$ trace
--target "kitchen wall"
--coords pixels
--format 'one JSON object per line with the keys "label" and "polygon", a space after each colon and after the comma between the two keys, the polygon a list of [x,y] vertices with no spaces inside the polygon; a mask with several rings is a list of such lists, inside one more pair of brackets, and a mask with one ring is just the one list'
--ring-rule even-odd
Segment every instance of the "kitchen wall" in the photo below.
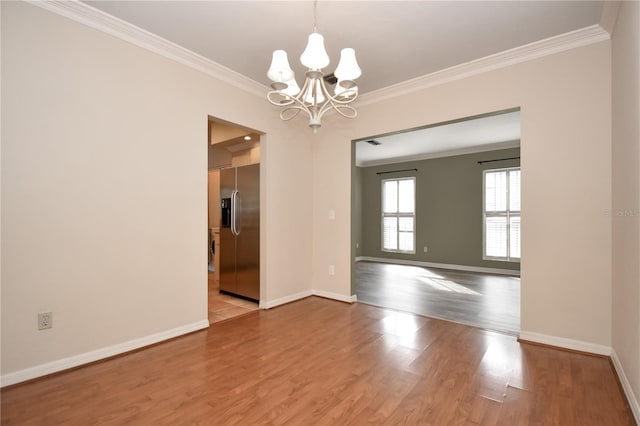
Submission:
{"label": "kitchen wall", "polygon": [[[611,44],[606,40],[569,50],[464,77],[457,75],[447,82],[435,83],[418,81],[361,97],[358,101],[358,119],[351,121],[333,116],[326,118],[323,128],[332,128],[331,132],[320,132],[313,144],[313,288],[345,296],[351,295],[351,202],[352,141],[388,133],[517,107],[521,109],[522,226],[522,282],[521,320],[522,338],[606,353],[611,344],[611,220],[606,213],[611,207]],[[330,220],[326,214],[331,209],[336,209],[336,220]],[[336,273],[331,277],[327,272],[328,264],[334,264]]]}
{"label": "kitchen wall", "polygon": [[208,170],[208,224],[209,228],[220,227],[220,218],[221,214],[220,207],[220,170]]}
{"label": "kitchen wall", "polygon": [[232,153],[231,163],[232,167],[239,167],[247,165],[256,164],[260,163],[260,147],[258,143],[250,148],[239,151]]}
{"label": "kitchen wall", "polygon": [[[260,163],[260,135],[251,130],[226,124],[213,120],[208,123],[209,134],[208,135],[209,144],[208,149],[208,166],[209,170],[219,169],[226,167],[238,167],[244,165],[256,164]],[[245,141],[244,137],[248,135],[254,138],[249,141]]]}
{"label": "kitchen wall", "polygon": [[[305,121],[282,123],[278,111],[257,95],[102,32],[24,2],[1,2],[2,94],[2,174],[1,369],[3,385],[92,360],[207,326],[207,139],[207,117],[214,117],[264,132],[261,148],[262,301],[268,302],[310,290],[311,234],[311,146]],[[44,332],[36,329],[37,312],[53,311],[53,328]],[[293,219],[286,211],[290,193],[298,196],[297,214]]]}
{"label": "kitchen wall", "polygon": [[[390,259],[397,259],[445,264],[516,270],[520,270],[520,262],[483,261],[483,188],[483,170],[506,167],[519,167],[520,160],[511,160],[494,163],[477,164],[480,160],[520,157],[520,148],[509,149],[369,167],[361,167],[362,181],[362,256]],[[382,251],[381,234],[381,183],[383,179],[406,177],[416,177],[416,254],[391,253]],[[414,168],[418,171],[378,175],[377,173]]]}
{"label": "kitchen wall", "polygon": [[636,421],[640,422],[640,173],[640,87],[639,83],[640,67],[640,2],[622,2],[612,40],[613,103],[612,116],[613,195],[610,213],[612,222],[613,242],[612,258],[613,310],[612,344],[614,352],[613,359],[617,369],[624,374],[622,382],[632,403],[636,417]]}

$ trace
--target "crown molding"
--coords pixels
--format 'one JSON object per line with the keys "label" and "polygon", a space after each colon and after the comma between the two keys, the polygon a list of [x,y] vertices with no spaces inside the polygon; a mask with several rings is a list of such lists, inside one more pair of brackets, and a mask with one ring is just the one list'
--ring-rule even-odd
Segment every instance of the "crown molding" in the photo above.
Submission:
{"label": "crown molding", "polygon": [[520,140],[513,141],[501,142],[491,144],[473,147],[462,148],[432,153],[425,153],[399,157],[395,157],[378,160],[362,161],[356,160],[356,166],[361,167],[368,167],[392,164],[405,163],[415,161],[419,161],[432,159],[462,155],[479,153],[520,147]]}
{"label": "crown molding", "polygon": [[470,77],[475,75],[543,57],[557,53],[610,39],[610,34],[597,24],[511,49],[442,70],[363,94],[359,97],[358,106],[363,106],[407,94],[434,86]]}
{"label": "crown molding", "polygon": [[192,68],[259,97],[264,97],[268,87],[185,48],[156,35],[77,0],[60,1],[50,0],[25,0],[30,4],[98,30]]}
{"label": "crown molding", "polygon": [[[25,0],[29,3],[93,28],[197,70],[247,92],[262,98],[269,88],[262,84],[174,43],[77,0],[58,1],[54,0]],[[610,35],[600,24],[588,27],[525,45],[419,77],[363,94],[358,98],[358,107],[403,95],[437,85],[466,78],[475,75],[579,47],[610,39]]]}

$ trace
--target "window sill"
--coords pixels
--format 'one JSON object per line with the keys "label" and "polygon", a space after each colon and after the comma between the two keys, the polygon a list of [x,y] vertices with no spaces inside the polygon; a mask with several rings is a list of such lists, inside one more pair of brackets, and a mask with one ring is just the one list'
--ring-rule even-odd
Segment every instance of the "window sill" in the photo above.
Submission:
{"label": "window sill", "polygon": [[483,260],[486,261],[495,261],[513,263],[519,263],[522,261],[519,259],[511,259],[496,257],[489,257],[483,256]]}

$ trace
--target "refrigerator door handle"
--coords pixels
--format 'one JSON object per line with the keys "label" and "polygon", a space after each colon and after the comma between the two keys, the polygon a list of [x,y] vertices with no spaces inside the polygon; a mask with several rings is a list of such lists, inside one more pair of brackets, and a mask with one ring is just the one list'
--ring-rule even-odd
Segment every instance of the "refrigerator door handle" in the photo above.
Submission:
{"label": "refrigerator door handle", "polygon": [[238,196],[239,194],[237,190],[234,190],[232,194],[231,201],[232,205],[231,210],[232,210],[231,215],[231,230],[234,235],[238,237],[239,233],[237,218],[238,210]]}

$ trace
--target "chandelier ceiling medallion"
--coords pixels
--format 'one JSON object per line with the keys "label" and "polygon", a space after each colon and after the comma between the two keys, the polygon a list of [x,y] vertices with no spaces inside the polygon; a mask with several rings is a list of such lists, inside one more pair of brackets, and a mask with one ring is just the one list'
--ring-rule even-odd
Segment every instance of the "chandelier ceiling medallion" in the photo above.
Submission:
{"label": "chandelier ceiling medallion", "polygon": [[[325,77],[322,69],[329,65],[330,59],[325,49],[323,36],[317,32],[317,0],[314,0],[314,28],[308,39],[308,43],[300,58],[301,63],[309,69],[305,74],[306,78],[301,90],[297,83],[294,72],[289,65],[287,54],[284,50],[274,50],[272,60],[267,76],[274,82],[270,85],[273,90],[267,93],[267,98],[270,103],[283,108],[279,115],[281,119],[287,121],[293,119],[303,110],[309,117],[309,124],[315,134],[320,127],[323,115],[330,110],[334,110],[346,118],[354,118],[358,115],[356,109],[350,105],[358,97],[358,88],[354,80],[362,74],[356,60],[354,49],[348,48],[342,49],[339,63],[333,74]],[[337,80],[332,96],[325,83]]]}

